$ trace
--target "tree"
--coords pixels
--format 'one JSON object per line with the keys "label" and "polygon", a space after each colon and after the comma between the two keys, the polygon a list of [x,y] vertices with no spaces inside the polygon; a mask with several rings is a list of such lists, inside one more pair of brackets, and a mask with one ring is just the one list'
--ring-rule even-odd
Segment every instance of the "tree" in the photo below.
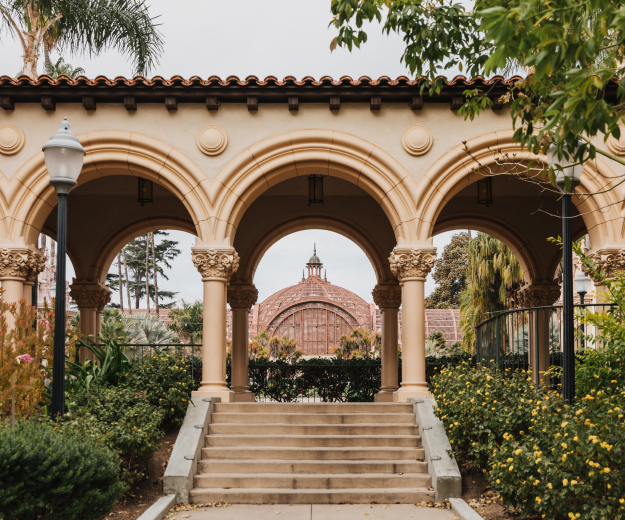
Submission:
{"label": "tree", "polygon": [[175,343],[179,343],[179,338],[158,316],[146,313],[138,313],[131,315],[123,315],[122,318],[127,334],[127,342],[131,344],[159,344],[163,345]]}
{"label": "tree", "polygon": [[42,49],[57,46],[72,53],[87,52],[91,55],[99,55],[102,51],[113,48],[131,59],[136,73],[144,75],[156,64],[163,49],[162,35],[157,30],[156,18],[151,17],[144,0],[0,0],[0,27],[9,31],[21,44],[23,51],[23,73],[37,80],[37,65]]}
{"label": "tree", "polygon": [[73,78],[85,72],[83,68],[79,67],[74,68],[71,64],[65,63],[63,58],[59,57],[56,63],[51,63],[49,73],[52,78],[56,78],[60,75],[66,75]]}
{"label": "tree", "polygon": [[459,308],[460,303],[459,298],[460,293],[464,290],[466,283],[466,275],[468,264],[467,248],[470,238],[467,232],[457,234],[453,235],[450,244],[446,245],[440,258],[437,260],[433,274],[433,277],[437,285],[433,293],[425,299],[425,307],[429,309],[446,309]]}
{"label": "tree", "polygon": [[[332,0],[331,10],[334,17],[331,24],[340,31],[330,46],[358,47],[368,39],[362,28],[364,21],[384,21],[383,31],[403,34],[406,47],[402,59],[413,73],[422,78],[421,88],[436,94],[442,88],[444,79],[436,76],[454,66],[474,77],[510,72],[515,66],[528,72],[528,76],[513,83],[501,99],[509,106],[514,130],[514,140],[533,153],[544,153],[552,142],[557,146],[559,161],[563,166],[595,157],[597,153],[625,165],[625,160],[606,150],[590,143],[590,139],[603,133],[604,143],[610,135],[619,140],[620,132],[618,124],[625,108],[625,16],[621,2],[602,0],[476,0],[470,11],[452,0],[440,0],[435,3],[421,0]],[[465,101],[458,113],[472,119],[492,104],[487,91],[473,89],[464,91]],[[554,172],[538,166],[538,170],[549,177],[554,183]],[[570,157],[564,150],[565,145],[576,153]],[[613,189],[625,180],[621,180],[606,189]],[[585,143],[577,148],[580,137]],[[530,164],[527,169],[537,168]]]}
{"label": "tree", "polygon": [[192,304],[187,303],[183,300],[180,307],[175,309],[170,309],[169,316],[174,322],[169,325],[170,329],[178,335],[182,339],[193,344],[201,345],[203,337],[203,302],[199,299]]}
{"label": "tree", "polygon": [[381,346],[381,337],[380,333],[375,333],[359,329],[355,329],[348,335],[341,335],[339,343],[334,349],[335,356],[340,359],[367,359],[379,357]]}

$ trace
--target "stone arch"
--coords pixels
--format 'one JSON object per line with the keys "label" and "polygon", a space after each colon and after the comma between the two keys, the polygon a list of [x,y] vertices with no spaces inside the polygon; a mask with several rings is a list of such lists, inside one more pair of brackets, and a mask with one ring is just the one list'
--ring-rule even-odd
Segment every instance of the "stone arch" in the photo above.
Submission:
{"label": "stone arch", "polygon": [[271,187],[287,179],[324,171],[326,175],[339,177],[361,187],[378,202],[389,220],[398,241],[413,241],[417,235],[417,225],[415,209],[416,193],[416,183],[404,167],[386,152],[367,141],[346,133],[326,129],[289,131],[254,144],[234,158],[218,175],[212,188],[211,198],[214,202],[215,212],[214,238],[219,242],[227,241],[232,245],[237,228],[245,212],[254,200]]}
{"label": "stone arch", "polygon": [[[193,222],[196,235],[202,240],[210,240],[210,221],[211,205],[207,195],[199,186],[206,178],[205,174],[184,154],[164,142],[142,134],[124,131],[97,131],[77,135],[87,153],[79,181],[79,186],[96,178],[111,175],[122,175],[139,176],[152,180],[172,192],[185,206]],[[12,217],[7,232],[10,239],[25,237],[27,243],[34,244],[47,217],[56,205],[56,192],[49,184],[43,153],[39,152],[23,165],[12,179],[2,184],[3,199],[11,201],[8,212]]]}
{"label": "stone arch", "polygon": [[256,270],[261,260],[269,248],[279,240],[293,233],[309,229],[321,229],[335,232],[351,240],[361,248],[370,261],[375,272],[378,283],[388,282],[394,279],[390,269],[388,258],[370,235],[363,229],[355,223],[342,217],[325,215],[297,215],[277,222],[260,234],[254,242],[240,259],[239,268],[233,278],[250,283],[252,283]]}
{"label": "stone arch", "polygon": [[[417,212],[418,218],[418,240],[425,241],[431,236],[438,217],[443,208],[459,191],[478,180],[482,176],[471,171],[476,164],[464,147],[485,166],[496,166],[492,151],[497,150],[504,154],[514,155],[515,159],[521,163],[536,159],[535,155],[526,150],[521,150],[520,146],[512,140],[514,130],[508,129],[487,133],[469,140],[449,150],[430,167],[418,182]],[[587,162],[580,187],[575,192],[580,194],[572,200],[582,215],[592,243],[597,245],[617,241],[619,234],[618,223],[622,222],[614,192],[608,192],[590,196],[582,195],[586,193],[596,193],[602,191],[607,180],[616,179],[614,172],[600,159]]]}

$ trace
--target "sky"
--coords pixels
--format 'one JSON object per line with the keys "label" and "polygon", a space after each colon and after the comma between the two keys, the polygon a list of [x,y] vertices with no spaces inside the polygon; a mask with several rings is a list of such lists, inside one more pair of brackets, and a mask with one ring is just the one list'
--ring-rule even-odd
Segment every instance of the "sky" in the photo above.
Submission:
{"label": "sky", "polygon": [[[184,0],[176,2],[161,0],[147,0],[152,15],[157,16],[165,43],[160,63],[148,74],[169,77],[174,75],[207,77],[215,74],[222,77],[255,75],[262,78],[271,75],[279,77],[330,76],[368,77],[411,75],[400,60],[405,46],[399,34],[382,35],[380,25],[366,26],[369,38],[367,43],[352,52],[342,49],[330,52],[329,45],[337,30],[328,27],[331,17],[328,0],[272,0],[265,2],[254,0]],[[301,271],[312,252],[313,243],[317,243],[317,252],[327,270],[329,281],[353,291],[368,302],[372,302],[371,291],[376,283],[373,268],[362,250],[348,239],[329,231],[303,231],[279,240],[265,255],[258,268],[255,281],[261,301],[283,287],[295,284],[301,279]],[[159,287],[178,292],[177,299],[193,301],[202,297],[200,277],[191,261],[190,249],[196,239],[185,232],[172,231],[169,238],[178,241],[182,254],[174,261],[172,270],[168,272],[169,281],[159,280]],[[104,74],[109,77],[134,75],[131,63],[113,49],[96,57],[83,54],[73,55],[53,51],[50,58],[55,62],[62,54],[66,62],[82,67],[89,78]],[[6,33],[0,33],[0,74],[14,75],[20,71],[22,62],[20,46]],[[440,254],[454,233],[450,232],[434,237],[434,243]],[[431,275],[426,283],[426,296],[435,288]],[[73,269],[68,261],[68,280],[73,276]],[[40,74],[44,65],[41,59],[39,69]],[[120,299],[114,294],[113,301],[117,303]]]}

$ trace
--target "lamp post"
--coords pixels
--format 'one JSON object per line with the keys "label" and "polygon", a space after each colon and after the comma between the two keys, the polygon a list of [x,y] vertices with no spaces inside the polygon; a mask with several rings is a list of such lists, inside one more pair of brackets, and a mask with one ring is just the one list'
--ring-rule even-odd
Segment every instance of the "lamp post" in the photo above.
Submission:
{"label": "lamp post", "polygon": [[[582,307],[582,311],[585,316],[585,310],[583,306],[585,305],[585,296],[588,292],[590,287],[591,280],[584,272],[580,270],[580,271],[574,280],[576,290],[579,296]],[[584,330],[584,325],[582,322],[580,327],[582,334],[581,347],[584,348],[585,347]]]}
{"label": "lamp post", "polygon": [[[557,147],[552,143],[547,152],[548,161],[556,173],[556,182],[562,191],[562,230],[562,239],[563,317],[563,396],[565,403],[572,404],[575,396],[575,364],[574,331],[573,282],[572,247],[571,216],[571,198],[575,188],[580,184],[583,171],[583,164],[576,164],[576,150],[571,151],[564,145],[562,154],[558,158]],[[579,141],[578,146],[582,146],[585,142]],[[559,160],[563,162],[565,166],[560,165]]]}
{"label": "lamp post", "polygon": [[51,416],[55,418],[64,414],[65,351],[66,319],[65,315],[66,305],[66,245],[67,223],[67,198],[71,189],[76,186],[78,177],[81,171],[86,152],[76,137],[71,133],[68,121],[65,117],[59,130],[42,148],[44,155],[46,167],[50,177],[50,184],[55,187],[58,197],[57,248],[55,318],[53,374],[52,389]]}

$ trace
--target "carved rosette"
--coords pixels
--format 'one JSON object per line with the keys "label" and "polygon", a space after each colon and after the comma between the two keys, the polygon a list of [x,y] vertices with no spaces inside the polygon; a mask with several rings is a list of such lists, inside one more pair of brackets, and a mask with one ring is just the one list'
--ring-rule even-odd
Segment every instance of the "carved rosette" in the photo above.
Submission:
{"label": "carved rosette", "polygon": [[374,303],[381,309],[398,309],[401,305],[401,288],[397,285],[377,285],[372,292]]}
{"label": "carved rosette", "polygon": [[551,284],[533,284],[524,286],[516,293],[516,301],[519,308],[544,307],[554,305],[561,295],[561,289],[559,285]]}
{"label": "carved rosette", "polygon": [[233,273],[238,270],[239,262],[239,257],[237,253],[234,249],[230,248],[228,250],[206,249],[194,249],[192,252],[192,259],[195,266],[201,274],[203,278],[220,278],[228,281]]}
{"label": "carved rosette", "polygon": [[254,285],[241,285],[233,284],[228,287],[227,292],[227,302],[232,309],[245,309],[249,310],[256,303],[258,296],[258,291]]}
{"label": "carved rosette", "polygon": [[[600,251],[589,255],[590,257],[600,270],[604,270],[606,278],[613,278],[619,274],[625,275],[625,250],[621,249],[614,250]],[[584,270],[587,275],[592,277],[590,273]]]}
{"label": "carved rosette", "polygon": [[407,278],[426,278],[436,263],[436,253],[435,249],[431,250],[424,250],[416,248],[409,250],[403,250],[395,248],[389,259],[391,271],[400,281]]}
{"label": "carved rosette", "polygon": [[74,284],[70,286],[70,296],[76,303],[79,309],[96,309],[101,312],[110,301],[112,293],[108,286],[104,286],[97,284],[86,284],[82,285]]}
{"label": "carved rosette", "polygon": [[25,248],[16,249],[4,248],[0,248],[0,278],[22,278],[27,281],[34,282],[35,277],[45,269],[45,258],[40,252]]}

